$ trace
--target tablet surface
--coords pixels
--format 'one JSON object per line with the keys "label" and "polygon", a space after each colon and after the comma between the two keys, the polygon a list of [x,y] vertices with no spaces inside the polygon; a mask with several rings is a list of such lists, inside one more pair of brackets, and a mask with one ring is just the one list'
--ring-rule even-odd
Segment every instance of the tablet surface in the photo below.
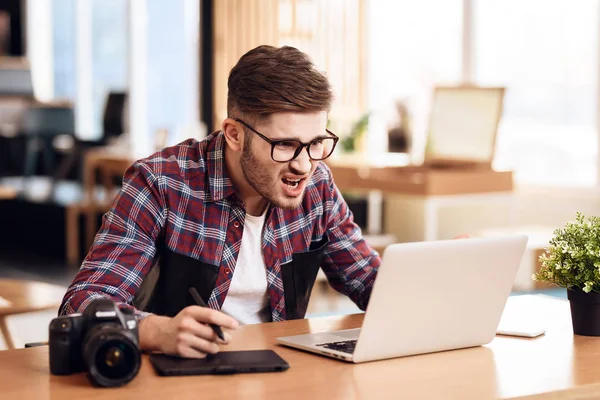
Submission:
{"label": "tablet surface", "polygon": [[273,372],[284,371],[289,368],[289,364],[276,353],[271,350],[249,350],[247,351],[226,351],[220,352],[214,355],[210,355],[203,359],[191,359],[161,354],[154,354],[150,356],[150,361],[159,375],[167,376],[186,375],[219,374],[249,373],[258,372]]}

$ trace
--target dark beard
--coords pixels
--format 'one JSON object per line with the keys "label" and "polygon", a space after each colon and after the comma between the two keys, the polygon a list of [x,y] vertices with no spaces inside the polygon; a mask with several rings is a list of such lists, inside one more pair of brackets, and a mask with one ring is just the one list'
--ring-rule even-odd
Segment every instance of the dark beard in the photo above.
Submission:
{"label": "dark beard", "polygon": [[[298,207],[298,205],[281,204],[277,199],[274,192],[269,189],[269,182],[271,177],[267,170],[263,167],[253,155],[249,149],[249,145],[245,147],[240,158],[240,163],[243,175],[248,184],[260,195],[266,199],[272,204],[283,209],[294,209]],[[302,198],[304,197],[305,193],[303,193]]]}
{"label": "dark beard", "polygon": [[[270,200],[268,194],[263,192],[263,190],[256,184],[254,178],[248,175],[254,175],[249,172],[252,171],[260,171],[262,170],[258,162],[252,155],[247,146],[243,151],[240,159],[240,163],[244,177],[249,185],[258,193],[262,196]],[[266,181],[267,176],[263,173],[259,173],[259,178],[264,178],[261,180]]]}

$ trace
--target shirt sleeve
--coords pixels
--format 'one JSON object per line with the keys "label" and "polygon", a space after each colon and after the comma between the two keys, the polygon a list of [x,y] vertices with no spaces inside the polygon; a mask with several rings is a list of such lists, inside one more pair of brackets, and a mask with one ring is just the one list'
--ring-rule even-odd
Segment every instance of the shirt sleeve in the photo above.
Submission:
{"label": "shirt sleeve", "polygon": [[[82,265],[66,293],[58,314],[63,315],[82,312],[95,298],[110,298],[122,307],[133,308],[133,300],[152,265],[156,254],[156,242],[165,225],[166,212],[165,201],[160,180],[145,163],[138,161],[125,172],[122,187],[111,208],[103,217],[102,224],[93,244]],[[135,315],[139,321],[149,314],[135,309]]]}
{"label": "shirt sleeve", "polygon": [[330,177],[325,194],[325,207],[327,222],[327,231],[329,242],[324,255],[323,270],[326,275],[331,286],[337,291],[348,296],[361,310],[366,310],[377,271],[381,263],[380,255],[365,242],[360,227],[354,222],[353,215],[331,177],[331,172],[327,170]]}

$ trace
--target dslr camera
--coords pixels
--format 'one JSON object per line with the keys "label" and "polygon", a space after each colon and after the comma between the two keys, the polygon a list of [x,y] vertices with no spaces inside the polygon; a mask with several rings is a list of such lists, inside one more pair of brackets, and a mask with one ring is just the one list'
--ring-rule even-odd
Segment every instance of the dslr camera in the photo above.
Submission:
{"label": "dslr camera", "polygon": [[97,386],[112,387],[124,385],[133,379],[139,371],[141,358],[140,354],[137,323],[132,310],[118,307],[114,302],[108,299],[97,299],[92,302],[82,314],[75,314],[56,318],[51,321],[49,327],[49,348],[50,370],[53,375],[66,375],[86,371],[91,382]]}

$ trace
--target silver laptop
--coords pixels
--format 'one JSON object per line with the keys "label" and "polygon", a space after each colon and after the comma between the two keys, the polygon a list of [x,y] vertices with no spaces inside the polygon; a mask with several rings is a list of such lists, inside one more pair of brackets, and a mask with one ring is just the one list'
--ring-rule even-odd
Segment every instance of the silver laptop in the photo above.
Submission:
{"label": "silver laptop", "polygon": [[527,243],[527,235],[518,235],[498,238],[479,238],[396,244],[388,246],[383,254],[382,261],[364,318],[362,328],[276,338],[278,343],[288,346],[356,363],[470,347],[488,344],[494,337]]}

